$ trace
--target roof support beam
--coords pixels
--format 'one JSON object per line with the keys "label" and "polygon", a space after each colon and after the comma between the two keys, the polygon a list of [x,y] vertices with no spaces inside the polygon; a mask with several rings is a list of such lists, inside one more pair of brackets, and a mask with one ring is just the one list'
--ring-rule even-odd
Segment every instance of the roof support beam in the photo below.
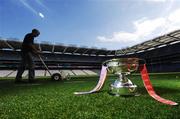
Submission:
{"label": "roof support beam", "polygon": [[[114,51],[112,50],[110,51],[106,54],[106,56],[112,53]],[[114,55],[116,55],[115,53]],[[115,50],[115,52],[116,52],[116,51]]]}
{"label": "roof support beam", "polygon": [[175,39],[173,41],[169,41],[165,43],[166,42],[162,42],[156,41],[157,42],[161,43],[161,44],[157,46],[157,47],[161,45],[171,45],[169,44],[176,41],[180,41],[180,39],[177,37],[172,36],[168,35],[166,35],[167,37]]}
{"label": "roof support beam", "polygon": [[88,49],[86,50],[81,54],[84,54],[90,50]]}
{"label": "roof support beam", "polygon": [[15,50],[15,48],[8,43],[8,42],[4,40],[4,41],[7,46],[13,50]]}
{"label": "roof support beam", "polygon": [[176,39],[176,41],[180,41],[180,38],[174,36],[168,35],[166,36]]}
{"label": "roof support beam", "polygon": [[122,49],[120,50],[116,50],[115,52],[115,56],[116,56],[121,53],[117,53],[120,52],[124,55],[127,53],[124,51],[122,51],[126,49]]}
{"label": "roof support beam", "polygon": [[161,40],[159,37],[157,42],[156,39],[154,42],[156,42],[163,44],[167,44],[161,41],[158,40]]}
{"label": "roof support beam", "polygon": [[54,53],[55,45],[53,45],[52,48],[52,53]]}
{"label": "roof support beam", "polygon": [[64,54],[68,48],[69,47],[65,47],[62,53]]}
{"label": "roof support beam", "polygon": [[72,54],[76,53],[79,49],[80,48],[76,48],[73,52]]}
{"label": "roof support beam", "polygon": [[38,46],[40,51],[42,51],[41,44],[39,42]]}

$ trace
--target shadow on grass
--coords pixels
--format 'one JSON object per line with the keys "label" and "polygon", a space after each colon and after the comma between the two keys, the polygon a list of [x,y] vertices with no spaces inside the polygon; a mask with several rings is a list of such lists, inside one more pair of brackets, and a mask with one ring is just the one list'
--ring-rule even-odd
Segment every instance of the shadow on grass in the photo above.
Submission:
{"label": "shadow on grass", "polygon": [[5,80],[0,80],[0,94],[1,98],[3,96],[10,95],[14,95],[30,91],[34,90],[33,91],[39,88],[47,88],[48,90],[48,86],[53,85],[63,85],[63,82],[57,81],[52,81],[49,79],[43,80],[39,80],[41,79],[36,80],[36,83],[28,83],[28,80],[22,80],[26,82],[24,83],[16,84],[13,79],[9,79]]}
{"label": "shadow on grass", "polygon": [[71,86],[70,85],[82,84],[86,85],[90,83],[87,82],[89,82],[93,83],[97,81],[98,78],[96,77],[90,77],[84,78],[84,77],[81,79],[73,79],[65,81],[52,81],[51,79],[45,78],[39,78],[35,80],[38,82],[34,83],[28,83],[28,81],[27,79],[23,79],[24,82],[25,80],[25,83],[17,84],[13,82],[16,81],[12,78],[6,79],[0,79],[0,97],[2,97],[8,95],[18,95],[23,93],[23,94],[28,92],[29,93],[38,91],[42,91],[38,89],[52,90],[56,88],[61,88],[59,87],[65,88],[67,87],[63,85]]}

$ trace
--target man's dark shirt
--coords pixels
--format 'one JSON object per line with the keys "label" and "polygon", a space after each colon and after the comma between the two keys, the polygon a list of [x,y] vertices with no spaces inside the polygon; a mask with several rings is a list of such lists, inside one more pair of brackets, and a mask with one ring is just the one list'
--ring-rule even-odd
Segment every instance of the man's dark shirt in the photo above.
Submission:
{"label": "man's dark shirt", "polygon": [[22,52],[26,53],[30,52],[33,52],[32,45],[34,45],[34,38],[31,33],[30,33],[26,35],[22,44]]}

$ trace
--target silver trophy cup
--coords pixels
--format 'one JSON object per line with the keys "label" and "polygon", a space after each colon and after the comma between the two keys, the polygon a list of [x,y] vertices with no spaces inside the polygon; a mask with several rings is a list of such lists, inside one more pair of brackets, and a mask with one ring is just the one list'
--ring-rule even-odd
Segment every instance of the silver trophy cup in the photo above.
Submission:
{"label": "silver trophy cup", "polygon": [[118,77],[110,86],[110,94],[117,96],[135,96],[139,95],[137,93],[137,86],[131,82],[131,80],[127,78],[127,75],[131,74],[131,73],[136,71],[138,69],[139,65],[139,59],[137,58],[119,58],[117,59],[112,59],[104,62],[103,65],[107,66],[108,68],[108,72],[110,73],[117,74],[118,76]]}

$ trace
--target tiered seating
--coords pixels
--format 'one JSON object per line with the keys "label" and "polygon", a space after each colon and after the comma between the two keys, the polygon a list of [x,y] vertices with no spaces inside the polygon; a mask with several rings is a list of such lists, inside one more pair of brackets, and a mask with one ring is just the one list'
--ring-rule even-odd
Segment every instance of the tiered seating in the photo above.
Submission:
{"label": "tiered seating", "polygon": [[25,70],[22,76],[23,77],[28,77],[28,70]]}
{"label": "tiered seating", "polygon": [[[69,76],[67,75],[72,76],[77,75],[81,76],[79,75],[85,75],[83,76],[88,75],[99,75],[100,71],[101,70],[50,70],[50,71],[52,74],[57,73],[59,73],[64,76]],[[15,77],[17,74],[17,69],[16,71],[14,70],[0,70],[0,77]],[[46,76],[50,76],[50,75],[47,70],[35,70],[35,76],[38,77]],[[28,70],[25,70],[22,76],[22,77],[27,78],[28,76]]]}
{"label": "tiered seating", "polygon": [[100,70],[91,70],[94,72],[98,74],[99,76],[100,74]]}
{"label": "tiered seating", "polygon": [[69,74],[71,76],[76,75],[70,70],[62,70],[60,71],[66,74]]}
{"label": "tiered seating", "polygon": [[91,75],[99,75],[97,73],[92,71],[93,70],[83,70],[86,74]]}
{"label": "tiered seating", "polygon": [[17,73],[17,71],[13,71],[6,77],[16,77]]}
{"label": "tiered seating", "polygon": [[[50,70],[51,74],[57,73],[61,73],[60,72],[59,70]],[[46,69],[45,76],[50,76],[50,75]]]}
{"label": "tiered seating", "polygon": [[12,70],[0,70],[0,77],[5,77],[12,72],[14,71]]}
{"label": "tiered seating", "polygon": [[86,75],[86,73],[81,70],[72,70],[72,72],[76,75]]}
{"label": "tiered seating", "polygon": [[39,77],[44,76],[45,76],[45,70],[36,70],[35,72],[35,76]]}

